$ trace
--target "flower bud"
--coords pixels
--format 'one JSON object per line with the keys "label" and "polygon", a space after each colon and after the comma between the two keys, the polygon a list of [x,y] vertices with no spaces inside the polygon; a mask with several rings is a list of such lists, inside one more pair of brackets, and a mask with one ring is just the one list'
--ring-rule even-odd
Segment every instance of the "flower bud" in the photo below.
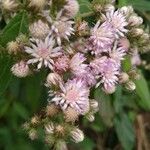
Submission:
{"label": "flower bud", "polygon": [[29,132],[29,138],[32,140],[34,140],[38,138],[37,131],[35,129],[31,129]]}
{"label": "flower bud", "polygon": [[64,115],[65,115],[66,122],[74,122],[78,119],[79,115],[79,113],[72,108],[70,107],[68,107],[67,110],[64,111]]}
{"label": "flower bud", "polygon": [[40,121],[38,116],[35,116],[31,118],[31,124],[33,125],[37,125],[39,122]]}
{"label": "flower bud", "polygon": [[135,70],[130,70],[132,71],[128,71],[130,72],[128,73],[130,77],[131,78],[135,80],[139,80],[140,78],[140,74]]}
{"label": "flower bud", "polygon": [[12,42],[8,42],[7,47],[9,55],[10,54],[15,54],[15,55],[20,51],[20,47],[18,43],[15,41],[10,41]]}
{"label": "flower bud", "polygon": [[17,63],[14,65],[13,66],[11,69],[12,73],[16,76],[20,78],[28,76],[30,74],[30,70],[28,64],[24,61],[19,61],[21,62]]}
{"label": "flower bud", "polygon": [[51,117],[58,113],[59,111],[59,110],[58,106],[52,103],[46,107],[46,115],[50,117]]}
{"label": "flower bud", "polygon": [[126,83],[125,87],[127,90],[134,91],[136,88],[136,86],[134,82],[132,81],[128,81],[130,82]]}
{"label": "flower bud", "polygon": [[131,30],[131,33],[133,37],[141,36],[144,32],[145,31],[141,28],[133,28],[135,29]]}
{"label": "flower bud", "polygon": [[50,73],[47,77],[47,85],[50,86],[58,86],[62,81],[62,79],[59,74],[55,73]]}
{"label": "flower bud", "polygon": [[17,1],[11,0],[2,0],[1,2],[2,8],[3,10],[12,12],[17,9],[18,5],[16,2]]}
{"label": "flower bud", "polygon": [[46,0],[30,0],[29,5],[29,7],[33,7],[38,10],[42,10],[46,4]]}
{"label": "flower bud", "polygon": [[91,122],[92,122],[96,119],[95,118],[93,114],[89,114],[85,117]]}
{"label": "flower bud", "polygon": [[135,15],[132,15],[130,16],[128,21],[131,26],[138,26],[142,24],[143,23],[143,19],[142,18],[137,16],[138,15],[133,14]]}
{"label": "flower bud", "polygon": [[46,134],[53,134],[54,132],[54,126],[53,122],[48,123],[50,124],[45,125],[45,130]]}
{"label": "flower bud", "polygon": [[122,83],[126,83],[129,79],[129,75],[127,73],[123,72],[122,72],[119,77],[119,82]]}
{"label": "flower bud", "polygon": [[79,9],[79,5],[77,0],[67,0],[67,3],[64,7],[64,8],[66,12],[66,14],[67,16],[72,18],[72,17],[76,16],[77,12],[78,14]]}
{"label": "flower bud", "polygon": [[128,16],[134,12],[132,11],[134,11],[132,6],[126,6],[122,7],[118,10],[124,14],[122,15]]}
{"label": "flower bud", "polygon": [[61,125],[57,125],[55,129],[56,133],[61,136],[64,136],[65,134],[65,127]]}
{"label": "flower bud", "polygon": [[80,129],[76,128],[72,130],[71,133],[72,140],[76,143],[81,142],[84,140],[84,134]]}
{"label": "flower bud", "polygon": [[50,29],[47,23],[45,23],[41,20],[37,20],[39,21],[32,23],[29,27],[29,29],[31,34],[34,38],[43,39],[48,35]]}
{"label": "flower bud", "polygon": [[104,86],[103,91],[107,94],[111,94],[115,92],[116,90],[116,86],[114,85],[110,86],[107,86],[107,88],[105,87]]}
{"label": "flower bud", "polygon": [[56,149],[57,150],[68,150],[66,142],[62,140],[57,140],[56,143],[55,147]]}
{"label": "flower bud", "polygon": [[90,106],[93,110],[94,109],[98,108],[98,102],[96,100],[92,99],[90,102]]}

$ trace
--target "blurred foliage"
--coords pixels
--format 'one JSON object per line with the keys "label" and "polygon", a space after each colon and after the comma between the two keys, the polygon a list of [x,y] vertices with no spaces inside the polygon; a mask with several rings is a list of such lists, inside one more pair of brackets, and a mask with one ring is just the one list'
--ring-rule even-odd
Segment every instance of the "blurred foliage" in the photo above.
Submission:
{"label": "blurred foliage", "polygon": [[[0,50],[4,49],[4,51],[0,53],[0,150],[48,150],[48,148],[43,141],[38,140],[33,142],[28,139],[27,135],[22,129],[21,125],[32,116],[46,105],[47,101],[47,92],[44,86],[46,72],[38,73],[32,76],[25,79],[19,79],[12,76],[10,72],[10,69],[12,62],[11,58],[5,54],[5,48],[7,42],[13,40],[21,33],[28,33],[28,19],[27,12],[22,11],[12,19],[8,25],[2,30],[0,41]],[[119,140],[124,150],[131,150],[136,149],[135,146],[136,136],[133,122],[134,122],[136,118],[136,114],[142,111],[150,111],[150,94],[148,88],[150,84],[150,80],[148,77],[149,72],[141,70],[142,76],[140,80],[136,81],[137,88],[135,93],[129,93],[125,91],[119,86],[116,93],[110,96],[106,95],[99,89],[96,90],[94,94],[96,99],[99,100],[100,106],[100,110],[96,117],[95,123],[88,124],[83,119],[82,123],[82,127],[85,131],[86,135],[86,138],[84,142],[78,145],[70,145],[69,149],[88,150],[96,149],[103,150],[108,149],[117,150],[118,144],[120,148]],[[146,0],[118,0],[118,6],[132,5],[141,16],[144,17],[145,24],[150,25],[150,1]],[[89,5],[91,1],[85,0],[79,0],[80,6],[80,13],[87,13],[91,11]],[[127,70],[130,68],[130,62],[126,61],[128,62],[124,62],[124,69]],[[1,24],[0,29],[3,28],[3,24]],[[145,80],[144,75],[147,76]],[[143,76],[142,73],[145,72]]]}

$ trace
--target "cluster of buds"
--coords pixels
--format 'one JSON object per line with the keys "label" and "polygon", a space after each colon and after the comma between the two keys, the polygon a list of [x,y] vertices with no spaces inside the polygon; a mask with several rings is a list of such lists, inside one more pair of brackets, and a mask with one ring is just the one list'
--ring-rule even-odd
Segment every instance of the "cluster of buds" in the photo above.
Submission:
{"label": "cluster of buds", "polygon": [[[95,19],[98,19],[94,26],[92,27],[85,21],[83,17],[79,15],[80,19],[74,19],[80,9],[77,0],[61,0],[60,2],[53,0],[49,1],[43,0],[27,0],[27,10],[32,17],[28,17],[33,19],[31,8],[38,16],[34,20],[30,20],[30,24],[29,29],[30,33],[28,37],[21,35],[14,41],[9,42],[7,46],[8,53],[19,59],[19,63],[14,65],[11,70],[14,75],[18,77],[25,77],[32,72],[41,70],[42,67],[49,71],[45,84],[49,91],[48,105],[45,110],[45,115],[41,117],[32,118],[30,122],[25,127],[28,131],[31,139],[36,139],[38,135],[36,127],[43,125],[45,132],[45,141],[49,144],[54,144],[56,139],[59,139],[59,144],[65,145],[64,140],[71,136],[71,138],[75,143],[82,141],[84,138],[83,132],[75,126],[80,116],[84,117],[91,122],[94,121],[94,115],[98,110],[98,102],[93,99],[91,91],[96,88],[101,88],[106,94],[110,94],[114,93],[118,84],[123,84],[126,89],[131,90],[135,90],[136,87],[133,81],[139,77],[136,71],[129,70],[128,72],[123,72],[122,62],[129,56],[132,60],[132,66],[137,66],[136,62],[133,59],[133,54],[135,54],[135,49],[138,56],[138,49],[142,47],[144,48],[148,45],[149,35],[144,30],[142,24],[144,20],[136,14],[131,6],[127,6],[116,9],[114,0],[108,0],[91,4],[93,5],[94,11],[92,15],[96,12]],[[2,0],[2,8],[11,11],[18,7],[19,4],[13,0]]]}

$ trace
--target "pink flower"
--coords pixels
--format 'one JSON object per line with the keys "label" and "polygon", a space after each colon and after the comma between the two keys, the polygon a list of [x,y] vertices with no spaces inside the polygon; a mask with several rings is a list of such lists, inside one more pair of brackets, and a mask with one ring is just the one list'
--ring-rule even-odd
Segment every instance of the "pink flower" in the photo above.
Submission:
{"label": "pink flower", "polygon": [[114,60],[110,58],[106,58],[108,57],[104,56],[100,58],[96,58],[93,62],[92,61],[90,65],[92,68],[94,73],[96,74],[100,81],[99,82],[97,85],[98,86],[100,84],[102,84],[105,89],[109,88],[113,86],[115,86],[115,85],[118,81],[119,70],[120,68],[119,69],[118,65],[115,60]]}
{"label": "pink flower", "polygon": [[68,57],[65,55],[62,56],[57,59],[56,58],[55,67],[56,71],[58,71],[62,72],[63,71],[67,71],[67,70],[69,67],[69,61],[70,61]]}
{"label": "pink flower", "polygon": [[76,53],[72,58],[70,61],[70,66],[69,66],[72,73],[77,76],[86,72],[87,64],[84,63],[86,59],[84,56],[84,54],[80,53]]}
{"label": "pink flower", "polygon": [[120,38],[118,44],[118,46],[123,48],[124,50],[128,51],[130,47],[130,43],[128,39],[126,38]]}
{"label": "pink flower", "polygon": [[89,109],[89,89],[82,80],[72,79],[74,80],[70,80],[63,86],[61,88],[62,92],[61,90],[59,94],[58,92],[55,96],[55,97],[51,100],[57,104],[55,105],[60,105],[62,109],[62,110],[66,110],[68,108],[66,107],[71,107],[77,111],[77,112],[81,114],[85,114]]}
{"label": "pink flower", "polygon": [[118,10],[116,11],[110,11],[106,13],[106,15],[103,14],[102,19],[103,17],[103,20],[112,26],[114,31],[117,38],[120,36],[124,36],[124,33],[126,33],[129,31],[126,29],[125,28],[128,24],[124,15]]}
{"label": "pink flower", "polygon": [[107,51],[111,46],[114,41],[114,33],[113,29],[111,25],[105,22],[101,25],[100,26],[100,21],[98,21],[94,28],[91,31],[91,35],[89,39],[89,44],[87,48],[93,52],[91,53],[98,54],[102,52],[107,52]]}
{"label": "pink flower", "polygon": [[62,51],[61,47],[59,47],[53,48],[55,44],[55,41],[51,38],[49,38],[48,35],[44,41],[43,40],[35,39],[31,39],[31,47],[25,47],[25,52],[26,52],[32,56],[33,57],[35,58],[29,59],[28,64],[31,64],[38,63],[37,69],[38,68],[39,70],[42,66],[43,64],[45,67],[49,67],[52,71],[53,69],[54,61],[53,59],[61,55],[62,55],[61,49]]}

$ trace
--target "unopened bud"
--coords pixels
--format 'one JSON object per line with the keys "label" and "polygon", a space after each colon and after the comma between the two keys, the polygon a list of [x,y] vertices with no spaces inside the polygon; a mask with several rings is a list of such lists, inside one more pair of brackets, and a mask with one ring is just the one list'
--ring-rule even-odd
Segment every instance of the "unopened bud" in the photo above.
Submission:
{"label": "unopened bud", "polygon": [[103,91],[107,94],[111,94],[115,92],[116,90],[116,86],[114,85],[110,86],[108,86],[103,88]]}
{"label": "unopened bud", "polygon": [[89,114],[85,117],[91,122],[92,122],[96,119],[95,118],[93,114]]}
{"label": "unopened bud", "polygon": [[48,34],[50,29],[47,23],[43,22],[42,20],[38,20],[37,22],[32,23],[29,27],[30,32],[32,36],[36,38],[41,39],[45,38]]}
{"label": "unopened bud", "polygon": [[138,26],[142,24],[143,23],[143,19],[142,18],[137,16],[138,15],[132,15],[130,16],[128,21],[131,26]]}
{"label": "unopened bud", "polygon": [[66,12],[66,14],[67,16],[72,18],[72,17],[76,16],[77,12],[78,14],[79,8],[79,4],[77,0],[66,0],[67,2],[67,3],[64,7],[64,8]]}
{"label": "unopened bud", "polygon": [[46,134],[53,134],[54,132],[54,126],[53,122],[48,123],[50,124],[45,125],[45,130]]}
{"label": "unopened bud", "polygon": [[68,150],[66,142],[62,140],[57,140],[55,146],[56,150]]}
{"label": "unopened bud", "polygon": [[98,102],[96,100],[92,99],[90,102],[90,107],[93,109],[98,108]]}
{"label": "unopened bud", "polygon": [[18,2],[17,4],[15,0],[3,0],[1,1],[2,9],[6,11],[10,11],[11,12],[12,11],[13,12],[17,9],[18,5]]}
{"label": "unopened bud", "polygon": [[16,76],[20,78],[28,76],[30,74],[30,70],[28,64],[24,61],[19,61],[21,62],[17,63],[14,65],[13,66],[11,69],[12,73]]}
{"label": "unopened bud", "polygon": [[29,138],[32,140],[34,140],[38,138],[37,131],[35,129],[31,129],[29,132]]}
{"label": "unopened bud", "polygon": [[7,44],[8,53],[11,54],[15,54],[15,55],[20,51],[20,47],[18,43],[16,41],[12,41]]}
{"label": "unopened bud", "polygon": [[133,10],[134,11],[132,6],[126,6],[122,7],[118,10],[124,14],[122,15],[129,16],[132,12],[133,14]]}
{"label": "unopened bud", "polygon": [[129,78],[129,75],[127,73],[123,72],[122,72],[119,77],[119,81],[120,83],[124,83],[128,82]]}
{"label": "unopened bud", "polygon": [[141,36],[144,32],[145,31],[141,28],[134,28],[131,32],[133,37]]}
{"label": "unopened bud", "polygon": [[132,71],[128,71],[130,72],[128,73],[130,77],[131,78],[135,80],[139,80],[140,78],[140,74],[135,70],[130,70]]}
{"label": "unopened bud", "polygon": [[55,73],[50,73],[47,77],[47,85],[50,86],[58,86],[60,82],[61,84],[62,80],[62,79],[59,74]]}
{"label": "unopened bud", "polygon": [[29,5],[29,7],[33,7],[38,10],[39,10],[43,9],[46,3],[46,0],[30,0]]}
{"label": "unopened bud", "polygon": [[71,133],[72,140],[76,143],[81,142],[84,140],[84,135],[83,131],[79,130],[81,129],[76,128],[72,130]]}
{"label": "unopened bud", "polygon": [[132,81],[128,81],[130,82],[126,83],[125,87],[127,90],[134,91],[136,88],[136,86],[134,82]]}
{"label": "unopened bud", "polygon": [[31,124],[36,125],[40,122],[38,121],[40,121],[38,116],[35,116],[31,118]]}
{"label": "unopened bud", "polygon": [[64,136],[65,134],[65,127],[61,125],[57,125],[55,129],[57,134],[61,136]]}

